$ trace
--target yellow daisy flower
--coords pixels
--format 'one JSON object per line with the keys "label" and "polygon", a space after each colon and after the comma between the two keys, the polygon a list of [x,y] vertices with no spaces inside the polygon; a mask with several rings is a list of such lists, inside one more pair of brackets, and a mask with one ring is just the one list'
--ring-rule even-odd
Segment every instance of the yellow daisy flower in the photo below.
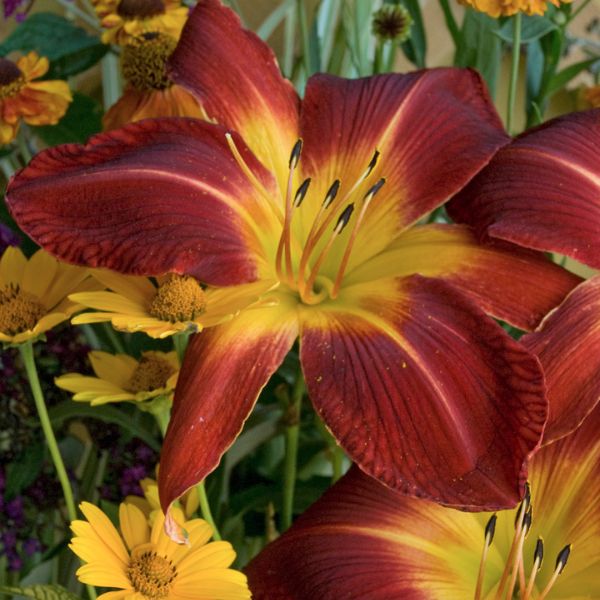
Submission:
{"label": "yellow daisy flower", "polygon": [[203,288],[197,280],[190,276],[171,274],[156,278],[156,284],[148,277],[122,275],[111,271],[98,269],[92,272],[93,276],[111,291],[103,291],[73,294],[71,300],[100,312],[81,313],[71,321],[75,324],[110,322],[116,330],[131,332],[142,331],[155,338],[164,338],[185,331],[197,332],[230,319],[242,310],[258,302],[261,296],[275,287],[273,283],[263,281],[227,288]]}
{"label": "yellow daisy flower", "polygon": [[[139,482],[144,494],[144,498],[137,496],[127,496],[126,502],[134,504],[143,511],[150,523],[153,524],[157,514],[162,513],[159,496],[158,485],[157,480],[150,478],[145,478]],[[175,504],[175,508],[181,510],[186,519],[191,518],[196,512],[200,505],[197,487],[192,487],[178,499]]]}
{"label": "yellow daisy flower", "polygon": [[113,43],[123,45],[133,38],[147,32],[164,32],[178,40],[188,15],[189,9],[181,4],[180,0],[99,0],[94,3],[96,12],[101,22],[102,27],[108,29],[102,35],[102,41],[106,44]]}
{"label": "yellow daisy flower", "polygon": [[84,502],[80,506],[87,521],[76,520],[70,525],[75,535],[71,540],[70,549],[86,563],[78,569],[77,576],[81,582],[92,585],[118,589],[99,596],[98,600],[243,600],[252,598],[245,575],[228,567],[232,564],[236,554],[228,541],[209,542],[212,535],[211,527],[202,518],[185,522],[184,526],[189,535],[188,544],[181,545],[174,542],[165,534],[163,514],[158,515],[151,528],[143,512],[133,504],[122,503],[119,510],[120,534],[105,514],[92,504]]}
{"label": "yellow daisy flower", "polygon": [[103,351],[93,351],[88,354],[95,376],[87,376],[76,373],[69,373],[55,379],[55,385],[74,394],[73,401],[88,402],[93,406],[114,402],[128,401],[137,403],[159,398],[172,399],[178,376],[179,366],[176,352],[165,353],[154,351],[143,352],[139,361],[126,354],[113,355]]}
{"label": "yellow daisy flower", "polygon": [[187,90],[171,81],[166,72],[166,63],[178,43],[175,38],[167,34],[158,32],[148,32],[134,38],[125,44],[121,56],[122,75],[127,82],[124,94],[106,113],[103,119],[104,130],[110,130],[145,118],[168,117],[192,117],[206,120],[207,116],[199,103]]}
{"label": "yellow daisy flower", "polygon": [[36,52],[31,51],[16,62],[0,57],[0,144],[9,144],[16,136],[21,119],[30,125],[55,125],[65,113],[69,104],[73,100],[67,82],[56,80],[33,82],[41,77],[48,71],[49,63],[47,58],[38,56]]}
{"label": "yellow daisy flower", "polygon": [[[559,0],[459,0],[461,4],[468,5],[480,12],[483,12],[494,18],[505,16],[511,16],[519,12],[522,12],[528,15],[543,15],[547,8],[548,3],[552,3],[555,6],[560,6]],[[569,3],[573,0],[563,0],[564,3]]]}
{"label": "yellow daisy flower", "polygon": [[88,277],[89,273],[88,269],[61,263],[43,250],[39,250],[28,260],[19,248],[7,247],[0,260],[0,342],[11,344],[19,344],[33,339],[67,319],[83,307],[66,298],[70,293],[82,290],[97,289],[98,284]]}

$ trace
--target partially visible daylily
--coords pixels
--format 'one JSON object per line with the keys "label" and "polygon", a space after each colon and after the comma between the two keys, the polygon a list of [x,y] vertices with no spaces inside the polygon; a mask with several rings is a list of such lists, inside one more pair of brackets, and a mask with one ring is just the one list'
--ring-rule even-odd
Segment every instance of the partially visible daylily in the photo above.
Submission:
{"label": "partially visible daylily", "polygon": [[[560,117],[522,135],[500,151],[489,164],[448,206],[453,219],[471,224],[480,238],[509,241],[533,249],[555,252],[571,257],[596,269],[600,268],[600,162],[597,157],[600,144],[600,108]],[[574,430],[600,399],[597,389],[600,373],[600,278],[595,276],[574,290],[557,312],[548,316],[536,332],[525,337],[523,343],[542,360],[549,391],[549,419],[544,435],[547,442],[558,439]]]}
{"label": "partially visible daylily", "polygon": [[531,461],[530,474],[531,497],[516,510],[496,514],[466,513],[399,496],[354,468],[301,517],[283,536],[267,547],[246,569],[254,600],[294,600],[356,598],[374,600],[463,600],[467,599],[510,600],[580,600],[600,597],[600,436],[600,406],[574,434],[541,449]]}
{"label": "partially visible daylily", "polygon": [[8,201],[16,220],[36,241],[69,261],[140,275],[183,274],[232,292],[250,282],[278,282],[265,298],[268,305],[254,306],[191,340],[179,380],[172,418],[163,449],[159,480],[163,509],[212,470],[240,431],[259,394],[298,336],[303,374],[315,409],[347,452],[364,471],[404,493],[470,509],[514,506],[523,492],[525,459],[538,445],[548,409],[539,362],[511,338],[483,312],[531,330],[580,281],[538,254],[503,243],[479,245],[468,227],[414,224],[461,189],[508,140],[479,75],[469,70],[441,69],[350,80],[320,74],[309,79],[303,101],[280,73],[271,50],[252,33],[242,29],[235,14],[215,0],[205,0],[193,10],[170,62],[170,78],[196,95],[212,122],[187,119],[151,119],[93,138],[87,146],[54,148],[40,155],[9,184]]}

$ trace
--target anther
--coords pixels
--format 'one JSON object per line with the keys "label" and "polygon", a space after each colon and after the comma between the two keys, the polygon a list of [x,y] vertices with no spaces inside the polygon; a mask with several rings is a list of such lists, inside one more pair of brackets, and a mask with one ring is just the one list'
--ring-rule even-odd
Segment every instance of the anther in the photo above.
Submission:
{"label": "anther", "polygon": [[322,205],[324,209],[327,209],[335,199],[339,191],[341,183],[340,179],[336,179],[332,184],[329,189],[326,195]]}
{"label": "anther", "polygon": [[339,235],[347,225],[349,221],[354,210],[354,203],[351,203],[344,209],[337,221],[334,231]]}
{"label": "anther", "polygon": [[364,178],[368,177],[373,170],[377,164],[378,160],[380,156],[380,152],[376,149],[368,165],[367,169],[365,173]]}
{"label": "anther", "polygon": [[485,528],[485,537],[484,546],[481,558],[475,592],[474,596],[474,600],[480,600],[482,591],[484,578],[486,561],[489,548],[490,547],[494,537],[497,519],[497,515],[493,514],[488,521]]}
{"label": "anther", "polygon": [[380,190],[386,182],[386,178],[381,178],[371,187],[365,195],[365,199],[374,197]]}
{"label": "anther", "polygon": [[289,164],[289,169],[292,170],[296,168],[300,158],[303,145],[303,141],[300,137],[296,142],[294,146],[290,155]]}
{"label": "anther", "polygon": [[296,208],[300,207],[306,195],[308,190],[311,183],[311,177],[307,177],[299,187],[295,195],[293,205]]}
{"label": "anther", "polygon": [[533,589],[537,574],[540,570],[542,565],[544,552],[544,547],[543,540],[540,536],[536,543],[533,559],[533,565],[528,584],[524,595],[522,600],[530,600]]}
{"label": "anther", "polygon": [[558,553],[554,572],[551,578],[548,583],[544,589],[541,593],[538,600],[544,600],[547,596],[551,589],[555,583],[558,577],[563,571],[567,563],[571,550],[571,544],[568,544]]}

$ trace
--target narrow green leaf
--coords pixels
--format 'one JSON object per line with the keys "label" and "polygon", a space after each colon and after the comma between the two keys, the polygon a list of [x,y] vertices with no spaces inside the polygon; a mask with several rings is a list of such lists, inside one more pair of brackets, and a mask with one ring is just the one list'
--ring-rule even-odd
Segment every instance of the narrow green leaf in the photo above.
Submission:
{"label": "narrow green leaf", "polygon": [[90,35],[86,31],[59,15],[51,13],[37,13],[30,16],[14,30],[0,46],[0,57],[16,50],[23,52],[34,50],[49,59],[51,67],[47,77],[63,79],[81,72],[96,64],[108,50],[109,46],[102,44],[98,38]]}
{"label": "narrow green leaf", "polygon": [[550,95],[562,88],[575,77],[580,73],[585,70],[592,67],[596,63],[600,65],[600,58],[595,57],[593,58],[587,59],[569,66],[560,71],[552,78],[548,87],[547,94]]}
{"label": "narrow green leaf", "polygon": [[403,4],[409,12],[412,18],[411,35],[409,39],[400,45],[406,57],[419,68],[425,68],[426,64],[426,58],[427,46],[426,37],[423,20],[420,7],[419,0],[403,0]]}
{"label": "narrow green leaf", "polygon": [[39,600],[81,600],[78,596],[70,592],[60,585],[52,584],[36,585],[22,587],[16,587],[0,586],[0,593],[9,596],[18,595]]}
{"label": "narrow green leaf", "polygon": [[[539,39],[551,31],[559,28],[550,18],[542,16],[534,16],[522,15],[521,43],[526,44]],[[513,41],[513,34],[512,19],[507,19],[503,25],[495,32],[501,39],[511,44]]]}
{"label": "narrow green leaf", "polygon": [[44,446],[40,443],[36,443],[26,448],[22,456],[8,465],[6,469],[6,480],[5,497],[10,498],[20,494],[26,488],[33,483],[40,473],[43,465],[44,457]]}
{"label": "narrow green leaf", "polygon": [[73,100],[64,116],[56,126],[32,126],[31,129],[47,144],[51,146],[70,142],[83,143],[92,135],[101,131],[102,127],[102,108],[95,100],[76,91],[73,95]]}

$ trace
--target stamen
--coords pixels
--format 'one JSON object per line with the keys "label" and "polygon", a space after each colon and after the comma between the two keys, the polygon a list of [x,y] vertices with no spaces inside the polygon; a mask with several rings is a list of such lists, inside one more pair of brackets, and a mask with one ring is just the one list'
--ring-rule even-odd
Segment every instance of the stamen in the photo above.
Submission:
{"label": "stamen", "polygon": [[544,589],[539,596],[538,600],[544,600],[554,585],[558,577],[563,571],[567,563],[570,553],[571,549],[571,545],[567,544],[559,553],[557,557],[555,569],[553,574],[550,580]]}
{"label": "stamen", "polygon": [[362,223],[367,210],[368,206],[375,196],[380,190],[385,183],[385,178],[381,178],[376,184],[372,186],[365,196],[363,202],[360,213],[356,220],[347,245],[335,279],[331,294],[331,298],[336,298],[338,294],[345,271],[346,270],[350,255],[358,233],[359,228]]}
{"label": "stamen", "polygon": [[225,136],[230,149],[236,161],[241,169],[257,192],[258,192],[271,204],[275,214],[281,223],[283,225],[284,218],[279,207],[270,193],[266,189],[249,167],[241,155],[233,139],[232,135],[228,131]]}
{"label": "stamen", "polygon": [[[530,506],[523,520],[523,521],[516,551],[510,580],[507,591],[507,600],[512,599],[518,573],[520,572],[523,561],[523,556],[522,552],[525,539],[530,529],[532,522],[532,508]],[[523,590],[524,583],[521,588]],[[523,580],[524,578],[524,572],[523,574]]]}
{"label": "stamen", "polygon": [[327,243],[320,253],[312,268],[308,278],[306,282],[304,290],[306,294],[303,298],[304,301],[310,303],[310,299],[315,281],[319,271],[335,240],[342,232],[348,223],[354,210],[354,204],[350,203],[341,214]]}
{"label": "stamen", "polygon": [[517,512],[515,523],[515,533],[509,552],[508,558],[499,583],[495,596],[495,600],[501,600],[503,591],[508,579],[510,572],[510,568],[513,562],[515,554],[520,538],[525,516],[527,512],[531,497],[529,483],[527,482],[525,486],[525,494]]}
{"label": "stamen", "polygon": [[294,208],[299,208],[301,205],[306,195],[308,190],[311,183],[311,177],[307,177],[299,187],[295,195],[293,205]]}
{"label": "stamen", "polygon": [[534,585],[536,577],[538,573],[541,568],[543,560],[544,550],[543,540],[540,536],[536,542],[536,546],[534,552],[533,568],[532,569],[523,600],[530,600]]}
{"label": "stamen", "polygon": [[[291,236],[292,202],[293,176],[301,155],[303,143],[302,139],[298,139],[294,146],[290,155],[289,164],[289,171],[287,188],[285,202],[285,206],[283,230],[278,245],[276,256],[276,271],[280,280],[285,279],[290,287],[294,288],[293,277],[293,271],[291,257]],[[284,276],[282,264],[282,258],[285,253],[285,276]]]}
{"label": "stamen", "polygon": [[485,571],[485,566],[489,548],[493,540],[497,519],[497,515],[493,514],[490,518],[485,528],[485,537],[484,546],[481,558],[474,598],[474,600],[480,600],[482,591]]}

